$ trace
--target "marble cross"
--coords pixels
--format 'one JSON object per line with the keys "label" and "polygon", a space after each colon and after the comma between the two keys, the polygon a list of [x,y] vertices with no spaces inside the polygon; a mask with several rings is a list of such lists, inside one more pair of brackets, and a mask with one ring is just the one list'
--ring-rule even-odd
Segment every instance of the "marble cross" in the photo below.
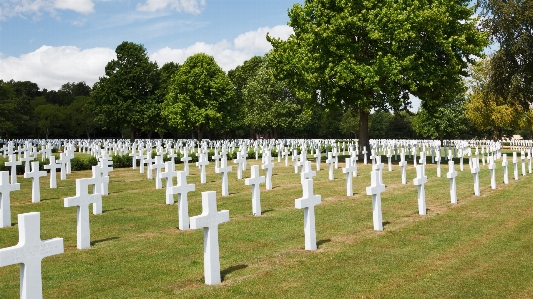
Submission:
{"label": "marble cross", "polygon": [[356,170],[355,169],[352,165],[351,160],[350,158],[346,158],[345,161],[345,168],[342,169],[343,173],[347,174],[346,175],[346,179],[347,193],[346,191],[347,196],[353,196],[353,187],[352,180],[353,182],[353,177],[352,173]]}
{"label": "marble cross", "polygon": [[400,155],[400,160],[399,165],[401,168],[401,172],[402,184],[407,184],[406,175],[406,167],[407,163],[405,159],[405,153],[403,149]]}
{"label": "marble cross", "polygon": [[205,283],[209,285],[219,284],[221,282],[218,231],[218,227],[221,223],[228,222],[230,218],[228,210],[217,211],[216,195],[216,191],[208,191],[206,192],[202,192],[202,215],[190,217],[190,225],[191,229],[196,229],[203,228],[204,232],[204,271]]}
{"label": "marble cross", "polygon": [[417,178],[413,179],[414,185],[418,186],[418,202],[419,214],[422,215],[426,215],[426,210],[425,191],[424,186],[426,182],[427,184],[427,176],[425,176],[425,168],[424,164],[421,164],[417,166],[416,167]]}
{"label": "marble cross", "polygon": [[451,203],[453,204],[457,204],[456,185],[456,181],[457,173],[454,169],[454,163],[453,159],[449,159],[448,163],[449,167],[449,171],[447,174],[447,178],[450,179],[450,193]]}
{"label": "marble cross", "polygon": [[39,162],[37,161],[33,161],[35,162],[31,162],[31,167],[32,171],[30,172],[25,172],[24,177],[25,178],[31,178],[32,180],[32,203],[35,203],[40,202],[40,183],[39,178],[47,175],[47,171],[39,171]]}
{"label": "marble cross", "polygon": [[508,165],[507,154],[503,154],[502,157],[502,166],[504,170],[504,181],[503,179],[504,184],[508,184],[509,180],[508,179]]}
{"label": "marble cross", "polygon": [[380,182],[380,175],[378,171],[373,170],[371,173],[371,186],[366,188],[367,195],[372,195],[373,224],[374,230],[383,231],[382,211],[381,204],[381,193],[385,191],[385,185]]}
{"label": "marble cross", "polygon": [[0,228],[7,227],[11,227],[11,213],[10,192],[20,190],[20,184],[11,184],[9,181],[9,171],[0,171]]}
{"label": "marble cross", "polygon": [[321,195],[315,195],[313,189],[313,180],[307,179],[302,186],[303,188],[303,197],[295,200],[295,207],[298,209],[304,209],[304,223],[305,245],[305,250],[317,250],[316,237],[314,206],[315,206],[321,203]]}
{"label": "marble cross", "polygon": [[209,163],[207,154],[199,154],[199,160],[200,161],[196,162],[196,166],[200,168],[200,182],[201,184],[205,184],[206,182],[206,167]]}
{"label": "marble cross", "polygon": [[154,162],[152,165],[152,169],[155,169],[156,171],[155,182],[155,188],[158,189],[162,189],[162,182],[161,175],[161,171],[165,164],[164,164],[162,156],[155,156]]}
{"label": "marble cross", "polygon": [[18,165],[22,165],[22,163],[21,161],[17,161],[17,157],[16,154],[13,154],[9,155],[9,161],[5,162],[4,164],[7,168],[7,166],[11,167],[11,172],[10,170],[11,178],[11,184],[15,185],[17,184],[16,167]]}
{"label": "marble cross", "polygon": [[488,169],[490,170],[491,188],[492,189],[496,189],[496,178],[495,173],[496,165],[494,161],[494,156],[490,156],[489,154],[488,159]]}
{"label": "marble cross", "polygon": [[37,212],[18,214],[19,243],[16,246],[0,249],[0,268],[11,265],[20,264],[20,298],[28,299],[37,298],[42,299],[42,274],[41,267],[42,259],[50,256],[60,254],[64,252],[63,238],[56,238],[42,241],[40,238],[40,213]]}
{"label": "marble cross", "polygon": [[165,190],[166,200],[166,204],[172,205],[174,203],[173,194],[171,193],[171,189],[173,186],[173,181],[176,176],[177,178],[177,172],[175,169],[175,162],[173,160],[165,162],[165,171],[161,173],[161,178],[167,179],[166,180]]}
{"label": "marble cross", "polygon": [[[82,179],[76,179],[76,196],[70,197],[64,199],[64,207],[70,207],[77,206],[77,248],[80,249],[90,248],[90,234],[89,211],[89,204],[93,204],[95,206],[102,206],[102,194],[98,193],[89,194],[88,191],[89,185],[94,185],[95,181],[91,178],[84,178]],[[101,210],[97,213],[101,215]]]}
{"label": "marble cross", "polygon": [[333,170],[335,159],[333,159],[333,154],[330,152],[328,152],[328,160],[327,158],[326,162],[328,165],[329,176],[329,180],[334,180],[334,172]]}
{"label": "marble cross", "polygon": [[[188,206],[188,193],[196,190],[194,184],[187,184],[187,176],[185,171],[177,171],[178,184],[170,188],[171,195],[178,194],[178,228],[181,230],[185,230],[189,229],[189,225]],[[173,195],[171,198],[171,202],[167,202],[167,204],[173,204],[174,202]]]}
{"label": "marble cross", "polygon": [[271,154],[266,154],[264,158],[265,162],[265,163],[261,165],[261,168],[266,170],[266,190],[272,190],[272,176],[274,165],[272,162],[273,162],[273,158],[269,155]]}
{"label": "marble cross", "polygon": [[259,166],[254,164],[251,168],[251,178],[249,178],[245,179],[245,185],[251,185],[252,187],[252,212],[254,216],[261,216],[260,192],[260,183],[266,182],[265,181],[265,177],[263,176],[259,176]]}
{"label": "marble cross", "polygon": [[217,173],[221,173],[222,175],[222,196],[227,196],[229,195],[228,186],[229,185],[228,178],[228,172],[232,171],[232,167],[231,166],[227,166],[227,160],[224,156],[221,160],[221,166],[220,168],[216,168],[215,171]]}
{"label": "marble cross", "polygon": [[480,170],[479,163],[479,159],[477,158],[472,158],[471,167],[471,173],[473,174],[474,182],[474,195],[476,196],[480,196],[480,191],[479,174]]}

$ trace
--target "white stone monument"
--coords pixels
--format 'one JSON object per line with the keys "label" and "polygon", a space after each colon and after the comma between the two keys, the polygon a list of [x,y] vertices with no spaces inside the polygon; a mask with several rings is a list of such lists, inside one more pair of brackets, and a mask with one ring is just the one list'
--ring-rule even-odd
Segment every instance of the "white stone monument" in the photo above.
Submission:
{"label": "white stone monument", "polygon": [[413,179],[414,185],[418,186],[418,202],[419,214],[422,215],[426,215],[426,210],[425,191],[424,186],[426,182],[427,184],[427,176],[425,176],[425,168],[424,164],[419,164],[421,165],[416,166],[417,178]]}
{"label": "white stone monument", "polygon": [[305,250],[317,250],[316,238],[315,219],[314,210],[314,206],[321,203],[321,195],[315,195],[313,189],[313,180],[307,179],[302,186],[303,188],[303,197],[295,200],[295,207],[298,209],[304,209],[304,223],[305,245]]}
{"label": "white stone monument", "polygon": [[39,178],[47,175],[47,171],[39,171],[39,162],[37,161],[33,161],[35,162],[31,162],[31,167],[32,171],[31,172],[27,172],[24,174],[24,178],[31,178],[32,180],[32,203],[36,203],[40,202],[40,183]]}
{"label": "white stone monument", "polygon": [[191,229],[195,229],[204,228],[204,269],[205,283],[209,285],[219,284],[221,282],[219,252],[218,227],[221,223],[228,222],[230,218],[228,210],[217,211],[216,196],[216,191],[209,191],[205,192],[202,192],[202,215],[190,217],[190,225]]}
{"label": "white stone monument", "polygon": [[0,228],[7,227],[11,226],[10,192],[20,190],[20,184],[10,184],[9,179],[9,171],[0,171]]}
{"label": "white stone monument", "polygon": [[[171,187],[170,193],[173,195],[178,193],[178,228],[181,230],[185,230],[189,229],[188,202],[188,193],[196,190],[194,184],[187,184],[186,180],[187,176],[185,171],[177,171],[178,182],[177,186]],[[174,200],[172,196],[172,203],[173,205]]]}
{"label": "white stone monument", "polygon": [[259,176],[259,167],[258,165],[255,165],[251,166],[251,178],[249,178],[245,179],[245,185],[251,185],[252,187],[252,212],[254,216],[261,216],[260,192],[260,183],[266,182],[265,181],[265,177],[263,176]]}
{"label": "white stone monument", "polygon": [[62,238],[56,238],[42,241],[40,238],[40,213],[35,212],[18,215],[19,242],[16,246],[0,249],[0,268],[11,265],[20,264],[20,298],[27,299],[42,298],[42,277],[41,264],[43,258],[63,253],[64,247]]}
{"label": "white stone monument", "polygon": [[382,211],[381,204],[381,193],[385,191],[385,185],[380,182],[380,176],[379,171],[371,171],[371,186],[366,188],[367,195],[372,195],[373,224],[374,230],[383,231]]}
{"label": "white stone monument", "polygon": [[[64,207],[70,207],[77,206],[77,249],[83,249],[90,248],[90,233],[89,210],[89,204],[93,204],[96,206],[102,206],[102,196],[100,193],[88,194],[89,185],[94,185],[94,180],[90,178],[84,178],[82,179],[76,179],[76,196],[70,197],[64,199]],[[98,214],[102,214],[100,210]]]}
{"label": "white stone monument", "polygon": [[456,185],[456,181],[457,173],[454,169],[454,161],[450,158],[448,162],[449,167],[449,171],[447,174],[447,178],[450,179],[450,193],[451,203],[453,204],[457,204]]}

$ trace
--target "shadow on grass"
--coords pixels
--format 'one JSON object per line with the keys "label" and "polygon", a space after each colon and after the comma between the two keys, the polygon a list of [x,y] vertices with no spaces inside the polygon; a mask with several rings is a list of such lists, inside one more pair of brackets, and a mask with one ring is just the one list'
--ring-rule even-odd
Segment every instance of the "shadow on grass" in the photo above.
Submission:
{"label": "shadow on grass", "polygon": [[240,264],[238,265],[232,266],[227,268],[222,271],[221,272],[221,280],[223,281],[225,280],[225,276],[235,271],[247,268],[249,266],[245,264]]}
{"label": "shadow on grass", "polygon": [[260,213],[263,214],[264,214],[274,211],[273,209],[266,209],[268,210],[264,210]]}
{"label": "shadow on grass", "polygon": [[391,223],[388,221],[384,221],[383,223],[382,221],[383,227],[385,227]]}
{"label": "shadow on grass", "polygon": [[105,213],[119,210],[123,210],[125,208],[116,208],[114,209],[104,210],[103,213]]}
{"label": "shadow on grass", "polygon": [[108,241],[119,239],[119,237],[110,237],[108,238],[92,241],[91,244],[90,242],[91,246],[97,245],[96,244]]}
{"label": "shadow on grass", "polygon": [[322,244],[326,243],[331,242],[331,239],[325,239],[317,241],[317,250]]}

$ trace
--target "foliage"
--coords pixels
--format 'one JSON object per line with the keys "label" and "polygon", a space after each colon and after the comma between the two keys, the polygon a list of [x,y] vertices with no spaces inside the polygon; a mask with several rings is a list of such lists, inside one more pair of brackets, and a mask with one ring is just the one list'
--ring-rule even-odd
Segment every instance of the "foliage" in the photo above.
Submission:
{"label": "foliage", "polygon": [[104,126],[118,128],[130,128],[131,140],[135,139],[135,133],[138,128],[146,129],[152,129],[150,120],[154,121],[154,117],[158,112],[158,104],[157,91],[159,87],[159,76],[157,63],[150,61],[145,48],[141,45],[123,41],[116,49],[117,58],[107,63],[105,70],[105,76],[100,78],[93,87],[92,95],[94,102],[94,110],[98,112],[98,118]]}
{"label": "foliage", "polygon": [[276,80],[267,61],[264,61],[259,67],[253,76],[248,78],[246,85],[242,90],[244,119],[244,124],[252,128],[255,132],[264,134],[271,133],[274,138],[278,138],[279,131],[289,131],[293,132],[303,129],[310,118],[311,112],[305,109],[304,105],[288,87],[283,81]]}
{"label": "foliage", "polygon": [[310,98],[328,105],[350,107],[360,112],[359,137],[361,145],[366,145],[368,138],[368,116],[371,108],[394,109],[405,109],[409,104],[409,93],[418,96],[428,108],[438,106],[447,100],[441,97],[441,91],[457,89],[461,82],[460,75],[464,75],[468,64],[475,56],[479,56],[487,41],[487,35],[477,30],[472,8],[467,7],[469,1],[444,1],[438,2],[426,0],[414,2],[380,1],[316,1],[306,0],[303,5],[295,4],[289,11],[290,25],[295,31],[287,41],[267,37],[274,47],[273,54],[278,76],[291,79],[298,88],[311,94]]}
{"label": "foliage", "polygon": [[434,109],[433,113],[430,113],[422,107],[419,110],[417,114],[413,119],[412,125],[417,134],[425,138],[441,140],[441,142],[445,139],[458,139],[461,133],[468,130],[469,127],[467,118],[464,111],[464,99],[458,98],[456,102],[446,104]]}
{"label": "foliage", "polygon": [[472,67],[472,78],[469,82],[470,88],[467,101],[465,105],[465,113],[469,120],[480,130],[488,130],[492,132],[493,138],[500,139],[506,130],[519,128],[521,124],[524,125],[523,121],[525,112],[518,102],[506,97],[501,97],[498,93],[494,93],[490,87],[491,81],[491,58],[487,58]]}
{"label": "foliage", "polygon": [[489,31],[493,40],[498,44],[499,48],[490,61],[490,73],[487,88],[498,97],[508,99],[524,109],[529,109],[529,105],[533,102],[533,30],[533,2],[528,0],[524,1],[518,0],[478,0],[481,11],[485,16],[482,23],[485,29]]}
{"label": "foliage", "polygon": [[168,93],[162,106],[162,114],[167,120],[170,126],[182,130],[196,129],[198,135],[198,139],[202,139],[202,133],[206,127],[214,127],[221,124],[223,105],[233,97],[233,85],[225,73],[217,64],[212,56],[201,53],[189,57],[179,69],[176,74],[172,77]]}
{"label": "foliage", "polygon": [[41,105],[36,108],[35,109],[34,113],[37,119],[38,123],[38,127],[45,135],[46,139],[48,139],[51,132],[58,128],[61,121],[65,118],[65,114],[64,114],[62,109],[57,105],[53,104],[44,104],[46,105]]}

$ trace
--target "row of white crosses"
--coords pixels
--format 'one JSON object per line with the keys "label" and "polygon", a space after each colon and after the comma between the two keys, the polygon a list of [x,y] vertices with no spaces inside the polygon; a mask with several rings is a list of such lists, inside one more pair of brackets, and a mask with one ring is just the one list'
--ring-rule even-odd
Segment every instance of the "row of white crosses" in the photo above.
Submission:
{"label": "row of white crosses", "polygon": [[[0,267],[16,264],[20,264],[20,298],[42,298],[42,283],[41,262],[43,258],[64,252],[63,238],[55,238],[50,240],[40,241],[40,212],[18,214],[19,232],[19,242],[16,246],[0,249]],[[101,165],[93,167],[93,178],[76,180],[76,196],[64,198],[64,207],[77,206],[77,249],[90,248],[90,232],[88,206],[93,203],[93,214],[102,214],[102,194],[103,186],[98,185],[103,182],[98,178],[109,171],[109,163],[104,155],[100,161]],[[20,188],[18,184],[13,185],[8,182],[8,172],[0,172],[0,214],[2,227],[11,225],[9,197],[10,192]],[[32,171],[24,173],[26,178],[32,178],[33,189],[32,196],[32,201],[40,197],[35,193],[39,190],[38,185],[39,177],[46,173],[38,171],[38,162],[32,162]],[[89,194],[89,185],[93,185],[93,193]],[[98,171],[95,178],[95,172],[97,168],[104,169]]]}

